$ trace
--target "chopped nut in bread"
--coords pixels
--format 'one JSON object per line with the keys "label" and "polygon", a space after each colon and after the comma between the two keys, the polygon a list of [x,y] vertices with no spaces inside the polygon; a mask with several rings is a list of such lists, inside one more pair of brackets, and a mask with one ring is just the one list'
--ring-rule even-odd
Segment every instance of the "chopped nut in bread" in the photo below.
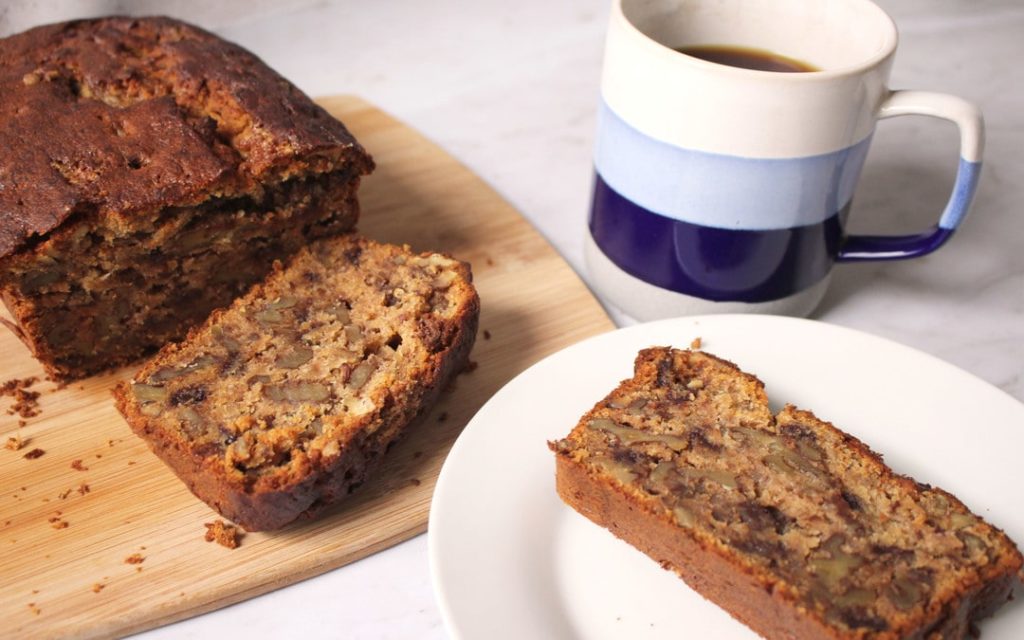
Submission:
{"label": "chopped nut in bread", "polygon": [[1021,553],[1004,533],[972,513],[953,495],[894,473],[865,444],[809,413],[789,406],[773,417],[761,382],[730,363],[702,352],[650,347],[637,356],[634,374],[588,412],[566,438],[550,444],[557,457],[556,489],[566,503],[680,575],[692,587],[767,638],[963,638],[978,619],[990,614],[1008,599],[1022,565]]}
{"label": "chopped nut in bread", "polygon": [[479,305],[467,265],[441,254],[415,254],[406,249],[349,235],[315,242],[226,310],[217,311],[181,343],[167,346],[116,392],[118,407],[138,435],[208,504],[249,531],[275,529],[345,497],[365,480],[387,449],[416,417],[424,414],[450,379],[464,368],[475,337]]}

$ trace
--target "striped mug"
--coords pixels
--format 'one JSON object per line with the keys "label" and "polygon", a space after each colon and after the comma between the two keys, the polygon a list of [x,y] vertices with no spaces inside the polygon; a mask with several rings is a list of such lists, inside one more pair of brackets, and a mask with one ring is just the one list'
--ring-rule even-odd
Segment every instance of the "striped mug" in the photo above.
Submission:
{"label": "striped mug", "polygon": [[[949,238],[966,214],[978,180],[983,142],[983,122],[977,107],[957,97],[930,92],[889,90],[887,84],[897,44],[897,30],[888,15],[868,0],[615,0],[607,35],[595,149],[595,179],[584,255],[592,281],[607,300],[638,320],[699,313],[748,312],[808,315],[823,297],[834,262],[915,258],[936,250]],[[878,119],[909,114],[936,116],[958,124],[961,140],[961,157],[952,195],[936,226],[920,234],[900,236],[849,235],[844,232],[851,200]],[[817,71],[794,73],[754,70],[714,63],[676,50],[707,45],[733,46],[774,52],[813,65]]]}

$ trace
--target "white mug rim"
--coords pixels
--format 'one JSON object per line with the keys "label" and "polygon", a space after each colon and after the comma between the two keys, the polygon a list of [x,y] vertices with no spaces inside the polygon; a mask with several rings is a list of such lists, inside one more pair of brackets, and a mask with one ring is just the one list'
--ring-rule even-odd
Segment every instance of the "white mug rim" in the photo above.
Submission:
{"label": "white mug rim", "polygon": [[857,63],[827,70],[818,70],[796,73],[748,69],[712,62],[683,53],[659,42],[642,31],[623,12],[623,4],[631,0],[615,0],[613,7],[613,17],[626,32],[649,47],[671,64],[681,64],[719,73],[733,75],[738,78],[754,79],[801,83],[826,81],[831,79],[861,75],[883,64],[896,50],[898,43],[898,30],[891,16],[871,0],[838,0],[850,4],[857,4],[870,7],[877,14],[884,29],[883,42],[876,53]]}

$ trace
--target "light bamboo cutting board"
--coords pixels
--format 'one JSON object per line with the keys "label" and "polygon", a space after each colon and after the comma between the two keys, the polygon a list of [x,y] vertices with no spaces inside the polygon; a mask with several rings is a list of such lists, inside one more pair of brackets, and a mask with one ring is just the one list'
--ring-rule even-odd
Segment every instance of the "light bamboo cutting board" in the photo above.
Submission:
{"label": "light bamboo cutting board", "polygon": [[[205,524],[218,516],[193,496],[129,429],[112,405],[110,389],[130,371],[97,376],[59,390],[49,381],[38,384],[42,412],[18,430],[17,417],[5,414],[11,399],[0,397],[0,442],[17,433],[27,442],[19,452],[0,448],[0,630],[4,637],[119,636],[212,610],[335,568],[425,531],[430,498],[441,464],[455,438],[477,409],[508,380],[542,357],[586,337],[613,328],[609,319],[573,271],[523,218],[476,176],[421,136],[365,102],[351,96],[323,99],[322,104],[345,122],[376,159],[379,168],[362,186],[363,215],[359,230],[376,239],[409,244],[416,250],[442,250],[471,263],[482,302],[480,332],[472,357],[479,368],[461,376],[426,421],[390,454],[383,470],[348,500],[317,521],[294,524],[279,532],[246,534],[235,551],[204,541]],[[22,344],[10,333],[0,328],[0,381],[43,374]],[[28,460],[22,454],[38,447],[46,453]]]}

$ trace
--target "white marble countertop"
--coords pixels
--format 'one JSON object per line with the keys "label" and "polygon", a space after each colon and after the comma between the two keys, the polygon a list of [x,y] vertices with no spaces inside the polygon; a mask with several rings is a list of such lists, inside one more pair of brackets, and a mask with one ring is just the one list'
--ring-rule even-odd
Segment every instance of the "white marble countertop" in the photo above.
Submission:
{"label": "white marble countertop", "polygon": [[[162,10],[199,23],[252,50],[311,95],[356,93],[416,128],[479,174],[540,229],[585,280],[582,251],[592,171],[590,155],[608,1],[602,0],[375,1],[218,3],[203,10],[197,2],[93,2],[59,4],[61,10],[81,13]],[[913,261],[837,266],[828,295],[812,317],[879,335],[935,355],[1024,400],[1024,138],[1024,4],[1014,0],[878,0],[894,17],[902,34],[891,86],[951,92],[978,103],[986,116],[988,137],[982,181],[971,214],[955,237],[938,253]],[[144,634],[148,638],[201,638],[244,630],[249,637],[446,638],[429,578],[425,535],[353,564],[240,604]],[[914,232],[930,227],[947,199],[956,167],[957,136],[953,125],[924,118],[901,118],[880,123],[855,201],[852,229],[856,232]],[[30,25],[42,9],[37,2],[22,2],[7,17]]]}

